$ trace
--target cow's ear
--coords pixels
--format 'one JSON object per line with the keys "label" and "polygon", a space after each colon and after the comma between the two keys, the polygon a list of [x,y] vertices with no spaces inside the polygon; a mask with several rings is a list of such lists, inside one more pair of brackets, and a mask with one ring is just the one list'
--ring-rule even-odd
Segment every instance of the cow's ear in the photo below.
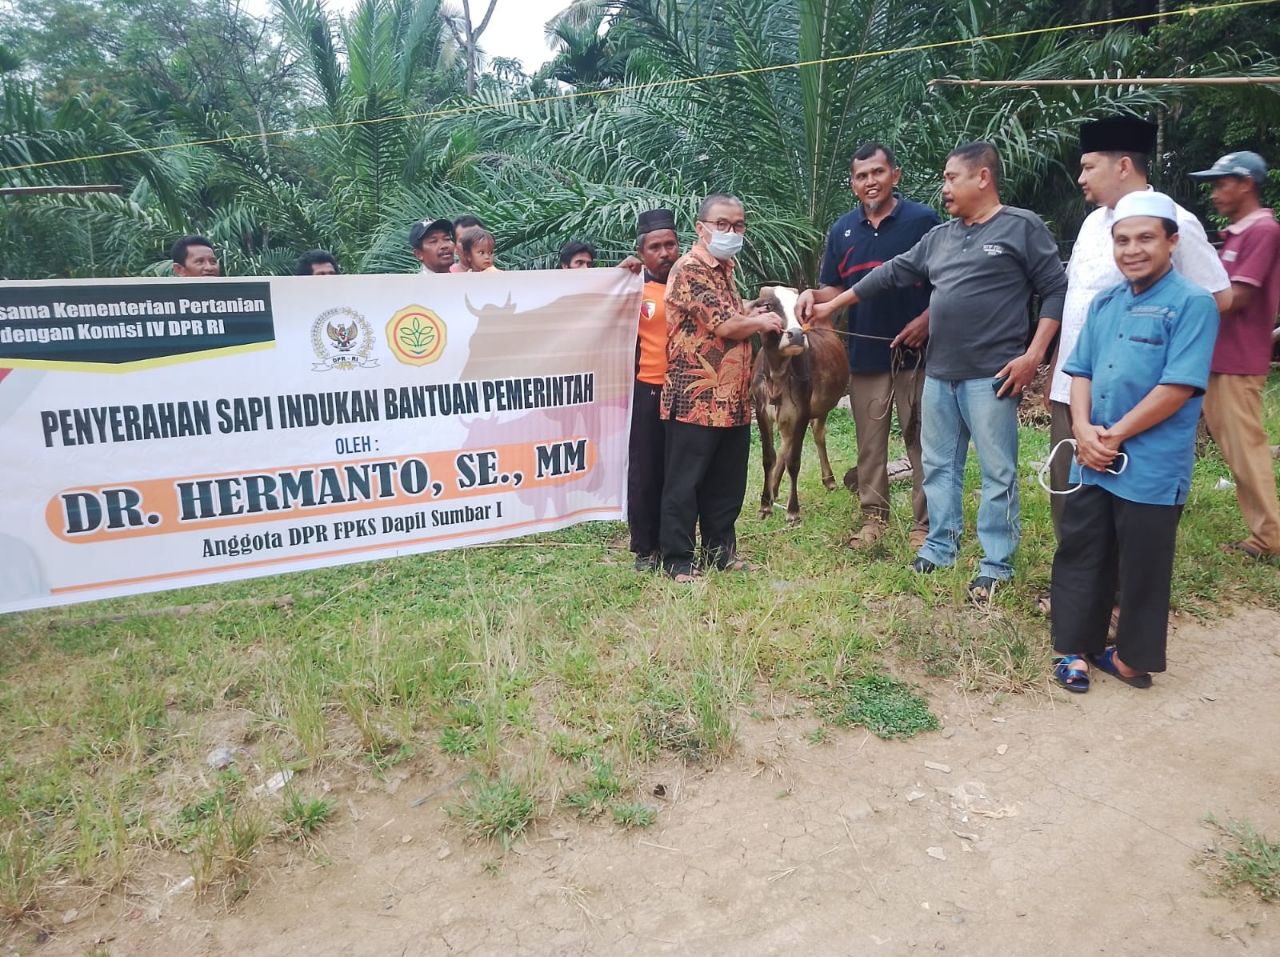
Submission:
{"label": "cow's ear", "polygon": [[770,286],[762,286],[759,293],[758,301],[765,301],[774,298],[774,287]]}

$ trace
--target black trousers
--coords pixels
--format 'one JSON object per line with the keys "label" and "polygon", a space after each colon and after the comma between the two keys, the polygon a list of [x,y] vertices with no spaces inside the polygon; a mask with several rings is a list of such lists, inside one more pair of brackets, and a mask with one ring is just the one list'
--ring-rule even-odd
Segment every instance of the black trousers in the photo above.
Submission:
{"label": "black trousers", "polygon": [[666,425],[666,460],[661,509],[660,542],[663,567],[673,574],[690,572],[694,563],[695,525],[701,530],[701,563],[722,568],[732,563],[736,555],[735,524],[745,497],[751,426],[710,427],[669,420]]}
{"label": "black trousers", "polygon": [[660,415],[661,386],[638,381],[634,383],[632,420],[629,441],[628,501],[628,523],[630,535],[630,550],[639,555],[648,556],[658,551],[662,494],[665,463],[665,427]]}
{"label": "black trousers", "polygon": [[1129,502],[1095,485],[1086,485],[1067,498],[1062,520],[1060,542],[1053,562],[1051,588],[1053,648],[1059,654],[1098,654],[1104,651],[1113,599],[1118,595],[1120,613],[1116,635],[1117,653],[1124,663],[1137,671],[1160,672],[1165,670],[1171,580],[1177,528],[1182,512],[1182,505],[1154,505]]}

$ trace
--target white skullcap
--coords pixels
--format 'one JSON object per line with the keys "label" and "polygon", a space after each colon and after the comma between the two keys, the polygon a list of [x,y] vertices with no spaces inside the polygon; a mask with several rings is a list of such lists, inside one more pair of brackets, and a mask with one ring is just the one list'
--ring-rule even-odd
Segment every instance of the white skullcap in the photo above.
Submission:
{"label": "white skullcap", "polygon": [[1124,219],[1135,217],[1154,217],[1177,222],[1177,213],[1174,201],[1167,195],[1159,192],[1147,190],[1139,190],[1125,195],[1117,202],[1114,212],[1113,222],[1118,222]]}

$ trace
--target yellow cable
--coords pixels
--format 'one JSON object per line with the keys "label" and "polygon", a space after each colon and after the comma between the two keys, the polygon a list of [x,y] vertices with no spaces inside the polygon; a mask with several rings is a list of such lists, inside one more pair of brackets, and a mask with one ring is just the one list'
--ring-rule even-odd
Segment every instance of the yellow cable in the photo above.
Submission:
{"label": "yellow cable", "polygon": [[1037,28],[992,35],[958,39],[751,68],[692,77],[668,79],[599,90],[578,91],[523,100],[506,100],[499,104],[471,104],[464,107],[286,129],[261,133],[244,133],[222,137],[145,147],[53,160],[0,167],[0,173],[162,152],[176,149],[223,144],[393,122],[459,116],[513,106],[521,107],[591,97],[600,97],[796,69],[958,46],[1100,27],[1108,27],[1179,16],[1193,16],[1203,12],[1233,9],[1276,3],[1280,0],[1232,0],[1232,2],[1200,7],[1194,6],[1171,11]]}

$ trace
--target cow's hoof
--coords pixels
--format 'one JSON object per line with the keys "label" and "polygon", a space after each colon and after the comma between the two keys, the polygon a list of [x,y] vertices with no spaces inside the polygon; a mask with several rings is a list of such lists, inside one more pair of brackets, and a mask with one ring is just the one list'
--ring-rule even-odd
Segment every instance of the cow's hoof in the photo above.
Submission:
{"label": "cow's hoof", "polygon": [[786,516],[786,521],[787,525],[797,525],[800,523],[801,517],[799,513],[794,513],[788,512]]}
{"label": "cow's hoof", "polygon": [[833,475],[828,475],[823,477],[822,481],[824,486],[828,491],[833,491],[838,487]]}
{"label": "cow's hoof", "polygon": [[857,466],[848,469],[843,478],[843,484],[850,492],[856,492],[858,487]]}
{"label": "cow's hoof", "polygon": [[764,506],[762,505],[759,511],[759,519],[764,520],[770,517],[773,511],[772,506]]}

